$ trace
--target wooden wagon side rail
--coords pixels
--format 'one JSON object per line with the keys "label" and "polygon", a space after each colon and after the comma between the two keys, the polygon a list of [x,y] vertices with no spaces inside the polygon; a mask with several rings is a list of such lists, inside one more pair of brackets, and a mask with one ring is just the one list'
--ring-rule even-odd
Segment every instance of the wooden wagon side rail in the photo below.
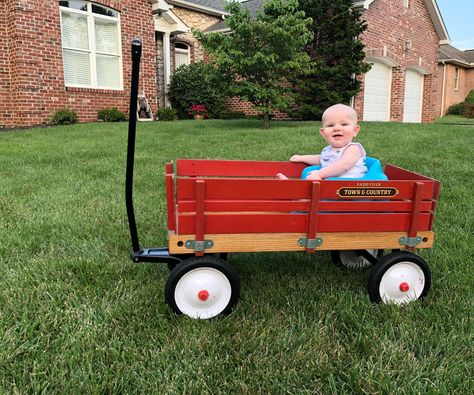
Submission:
{"label": "wooden wagon side rail", "polygon": [[231,161],[178,160],[175,179],[167,171],[167,186],[168,200],[169,247],[170,253],[208,252],[287,251],[326,249],[409,248],[431,248],[434,237],[432,227],[436,202],[439,192],[439,181],[393,166],[387,165],[389,177],[397,177],[386,181],[333,181],[277,180],[273,176],[280,171],[294,177],[301,173],[301,165],[287,162]]}

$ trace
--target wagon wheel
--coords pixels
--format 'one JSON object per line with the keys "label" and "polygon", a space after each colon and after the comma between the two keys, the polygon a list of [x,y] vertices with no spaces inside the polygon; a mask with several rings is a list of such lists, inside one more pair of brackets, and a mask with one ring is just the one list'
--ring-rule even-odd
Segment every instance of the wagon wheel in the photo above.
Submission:
{"label": "wagon wheel", "polygon": [[210,255],[206,256],[188,258],[174,268],[170,274],[165,287],[165,299],[167,303],[174,312],[178,314],[183,314],[192,318],[205,319],[209,319],[221,315],[226,315],[231,312],[238,300],[240,293],[240,281],[237,275],[230,265],[220,258]]}
{"label": "wagon wheel", "polygon": [[[373,265],[383,254],[383,250],[375,249],[369,249],[363,251],[341,250],[331,251],[331,257],[334,264],[340,267],[344,268],[357,269],[361,269]],[[367,259],[361,254],[368,253],[373,257],[372,262]]]}
{"label": "wagon wheel", "polygon": [[419,256],[410,252],[404,251],[398,251],[389,254],[381,258],[379,263],[373,267],[368,280],[368,291],[370,300],[374,303],[382,303],[405,304],[424,297],[428,292],[431,286],[431,272],[426,262]]}

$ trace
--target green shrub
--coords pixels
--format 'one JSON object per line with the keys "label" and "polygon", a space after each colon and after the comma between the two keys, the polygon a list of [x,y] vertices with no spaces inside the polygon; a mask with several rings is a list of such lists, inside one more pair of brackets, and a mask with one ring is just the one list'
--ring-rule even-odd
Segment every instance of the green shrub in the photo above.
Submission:
{"label": "green shrub", "polygon": [[470,91],[466,97],[465,99],[465,103],[472,104],[474,104],[474,90],[470,90]]}
{"label": "green shrub", "polygon": [[158,120],[163,121],[173,121],[175,120],[177,116],[177,112],[174,108],[168,107],[162,107],[164,108],[159,108],[156,113],[156,116]]}
{"label": "green shrub", "polygon": [[474,103],[465,103],[464,106],[464,116],[467,118],[474,118]]}
{"label": "green shrub", "polygon": [[450,106],[447,111],[447,115],[456,115],[463,116],[464,114],[464,103],[459,103]]}
{"label": "green shrub", "polygon": [[192,118],[190,111],[193,104],[203,105],[207,109],[209,118],[218,118],[225,107],[224,103],[227,95],[229,84],[228,80],[214,67],[201,61],[193,64],[179,67],[173,75],[170,82],[168,95],[171,105],[177,112],[178,118]]}
{"label": "green shrub", "polygon": [[62,108],[55,111],[53,115],[51,117],[51,123],[55,125],[74,124],[78,122],[78,118],[76,112],[72,110],[66,108]]}
{"label": "green shrub", "polygon": [[107,122],[117,122],[126,121],[127,119],[126,114],[122,112],[116,107],[112,107],[114,108],[105,108],[98,111],[98,119]]}

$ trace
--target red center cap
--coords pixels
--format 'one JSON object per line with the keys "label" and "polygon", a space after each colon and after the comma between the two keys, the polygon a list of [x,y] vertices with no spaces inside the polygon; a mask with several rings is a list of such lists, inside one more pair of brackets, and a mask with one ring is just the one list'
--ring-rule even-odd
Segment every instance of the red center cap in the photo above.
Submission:
{"label": "red center cap", "polygon": [[198,292],[198,298],[202,301],[206,301],[209,297],[209,292],[206,290],[202,290]]}
{"label": "red center cap", "polygon": [[403,292],[407,292],[410,288],[408,283],[406,282],[402,282],[399,286],[400,291]]}

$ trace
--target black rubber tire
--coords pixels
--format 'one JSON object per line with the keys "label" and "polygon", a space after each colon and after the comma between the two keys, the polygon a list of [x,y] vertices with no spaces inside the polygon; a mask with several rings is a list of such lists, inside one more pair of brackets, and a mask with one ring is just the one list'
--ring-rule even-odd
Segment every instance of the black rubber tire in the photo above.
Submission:
{"label": "black rubber tire", "polygon": [[[231,289],[231,295],[228,303],[219,313],[209,318],[213,318],[230,314],[237,303],[240,295],[240,280],[237,274],[231,266],[225,261],[213,255],[208,255],[201,257],[193,257],[186,259],[175,267],[171,272],[168,278],[165,288],[165,301],[170,307],[172,311],[179,315],[184,314],[177,305],[175,298],[175,290],[178,283],[185,274],[195,269],[204,268],[212,268],[221,272],[228,279]],[[198,317],[193,317],[188,314],[186,314],[192,318],[200,318]]]}
{"label": "black rubber tire", "polygon": [[[372,266],[372,263],[368,262],[367,260],[363,260],[368,263],[364,265],[360,265],[355,266],[347,265],[342,261],[341,256],[341,251],[337,250],[332,250],[331,253],[331,258],[333,263],[340,268],[347,269],[357,269],[355,270],[362,269]],[[378,249],[376,255],[374,256],[378,259],[379,259],[383,256],[384,250],[382,249]]]}
{"label": "black rubber tire", "polygon": [[382,298],[380,294],[380,284],[385,273],[393,266],[402,262],[410,262],[418,266],[422,271],[424,275],[424,284],[422,292],[418,297],[419,300],[426,296],[430,289],[432,280],[431,272],[427,263],[419,256],[413,253],[406,251],[397,251],[386,255],[381,258],[377,265],[373,267],[369,275],[368,282],[368,293],[371,302],[377,304],[382,302]]}

